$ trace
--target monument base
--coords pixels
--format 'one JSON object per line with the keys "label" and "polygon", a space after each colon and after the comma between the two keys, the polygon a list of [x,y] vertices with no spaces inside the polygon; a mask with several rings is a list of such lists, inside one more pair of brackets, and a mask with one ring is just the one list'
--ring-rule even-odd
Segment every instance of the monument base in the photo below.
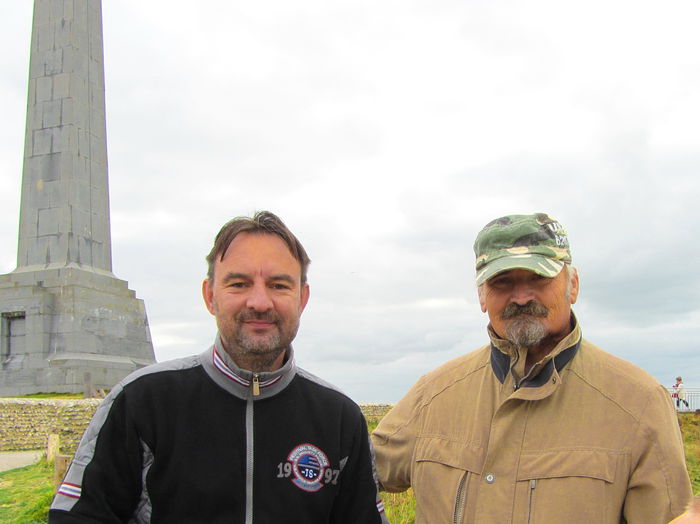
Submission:
{"label": "monument base", "polygon": [[143,301],[137,298],[126,282],[104,272],[97,272],[78,267],[20,270],[0,276],[0,397],[45,392],[84,393],[94,390],[110,389],[127,374],[155,361],[147,318]]}

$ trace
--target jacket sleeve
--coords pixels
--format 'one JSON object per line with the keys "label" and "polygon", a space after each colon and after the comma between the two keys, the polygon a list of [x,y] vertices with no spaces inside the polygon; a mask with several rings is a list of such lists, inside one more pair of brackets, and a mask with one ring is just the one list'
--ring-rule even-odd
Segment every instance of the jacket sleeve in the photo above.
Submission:
{"label": "jacket sleeve", "polygon": [[100,405],[81,440],[70,467],[52,503],[49,513],[49,524],[83,523],[87,522],[114,523],[128,522],[132,517],[141,497],[142,487],[142,444],[128,413],[126,400],[121,389],[115,389]]}
{"label": "jacket sleeve", "polygon": [[411,487],[411,477],[412,461],[418,430],[422,385],[422,378],[411,389],[383,418],[372,434],[372,442],[375,454],[378,479],[381,490],[392,492],[401,492]]}
{"label": "jacket sleeve", "polygon": [[636,460],[631,465],[632,469],[628,485],[623,512],[627,524],[648,524],[652,523],[665,524],[683,512],[692,495],[691,485],[686,467],[682,437],[676,413],[665,389],[659,385],[651,394],[635,440],[635,452],[633,456]]}
{"label": "jacket sleeve", "polygon": [[379,496],[370,441],[366,424],[364,417],[358,408],[358,417],[355,428],[352,448],[345,463],[341,465],[340,488],[334,504],[330,524],[389,524],[384,512],[384,506]]}

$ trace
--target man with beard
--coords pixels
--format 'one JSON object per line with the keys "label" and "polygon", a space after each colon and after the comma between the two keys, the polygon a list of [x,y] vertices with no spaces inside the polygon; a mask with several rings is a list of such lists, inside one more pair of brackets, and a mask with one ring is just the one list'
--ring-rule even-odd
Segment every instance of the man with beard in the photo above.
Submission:
{"label": "man with beard", "polygon": [[678,421],[666,390],[644,370],[607,353],[582,338],[581,328],[571,309],[579,294],[579,277],[572,265],[568,237],[561,225],[546,214],[504,216],[487,224],[475,239],[476,279],[481,310],[488,314],[490,344],[447,363],[422,377],[381,422],[373,435],[380,485],[390,492],[414,487],[417,523],[527,523],[664,524],[682,512],[691,495]]}
{"label": "man with beard", "polygon": [[219,331],[213,346],[196,356],[153,365],[133,373],[117,385],[99,407],[80,444],[72,464],[54,499],[48,521],[52,523],[114,522],[241,523],[329,523],[348,524],[385,522],[382,503],[378,498],[366,425],[359,407],[336,389],[296,366],[291,343],[297,332],[300,316],[308,300],[307,270],[310,260],[300,242],[276,215],[261,211],[251,218],[239,217],[224,225],[207,257],[208,275],[202,286],[205,305],[215,317]]}

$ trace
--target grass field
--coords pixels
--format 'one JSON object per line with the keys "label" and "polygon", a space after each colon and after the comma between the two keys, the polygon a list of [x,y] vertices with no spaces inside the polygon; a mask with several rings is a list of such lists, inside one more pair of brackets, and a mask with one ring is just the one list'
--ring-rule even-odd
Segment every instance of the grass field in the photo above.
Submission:
{"label": "grass field", "polygon": [[47,522],[48,507],[53,497],[52,468],[43,460],[34,465],[0,473],[0,523],[7,524],[37,524]]}
{"label": "grass field", "polygon": [[[51,481],[52,471],[44,460],[34,465],[0,473],[0,524],[46,524],[48,507],[52,498],[53,490]],[[700,416],[693,414],[681,414],[680,419],[684,440],[688,467],[695,495],[700,493]],[[413,524],[415,520],[415,502],[411,490],[398,494],[382,493],[387,516],[392,524]],[[370,430],[376,427],[378,420],[367,420]]]}
{"label": "grass field", "polygon": [[[385,505],[385,512],[390,523],[395,524],[413,524],[415,521],[415,501],[412,490],[401,493],[390,493],[384,492],[380,494]],[[367,422],[369,432],[374,431],[380,419],[375,418],[368,418]]]}
{"label": "grass field", "polygon": [[37,393],[35,394],[31,394],[23,395],[16,397],[9,397],[11,398],[34,399],[81,399],[85,396],[81,393]]}
{"label": "grass field", "polygon": [[688,414],[683,414],[680,416],[681,428],[683,434],[686,456],[686,461],[693,487],[693,492],[700,495],[700,415]]}

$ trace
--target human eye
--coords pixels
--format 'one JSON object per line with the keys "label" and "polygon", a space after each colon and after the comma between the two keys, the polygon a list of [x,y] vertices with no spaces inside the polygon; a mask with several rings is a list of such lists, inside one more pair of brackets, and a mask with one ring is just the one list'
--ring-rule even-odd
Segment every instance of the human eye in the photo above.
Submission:
{"label": "human eye", "polygon": [[489,287],[500,289],[508,286],[510,282],[509,278],[505,276],[498,276],[488,281]]}
{"label": "human eye", "polygon": [[284,282],[274,282],[270,284],[270,287],[275,290],[287,290],[291,289],[291,287],[288,283]]}
{"label": "human eye", "polygon": [[531,279],[535,284],[540,285],[546,285],[550,283],[552,279],[545,276],[534,273]]}
{"label": "human eye", "polygon": [[237,289],[242,289],[246,287],[247,287],[247,282],[240,280],[235,280],[237,281],[232,281],[228,283],[228,287],[230,288]]}

